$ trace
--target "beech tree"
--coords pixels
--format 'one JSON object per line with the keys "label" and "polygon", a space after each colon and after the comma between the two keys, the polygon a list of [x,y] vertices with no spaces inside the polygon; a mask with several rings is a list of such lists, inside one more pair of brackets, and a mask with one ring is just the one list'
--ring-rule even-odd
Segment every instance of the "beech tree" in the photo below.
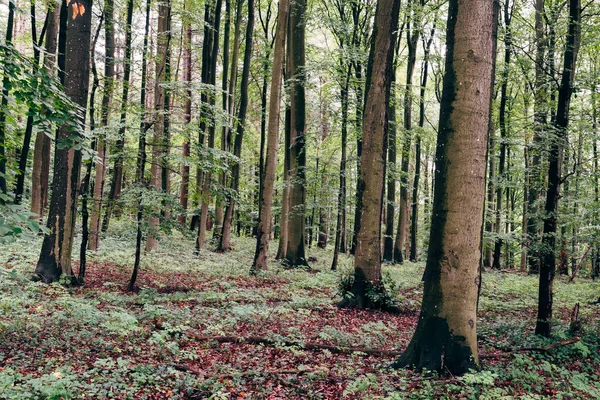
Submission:
{"label": "beech tree", "polygon": [[[53,190],[50,205],[47,225],[50,232],[45,235],[35,273],[45,282],[53,282],[59,280],[62,275],[72,279],[71,258],[76,217],[78,188],[81,159],[81,137],[79,132],[72,132],[66,124],[57,131],[57,141],[54,159],[54,172],[52,184]],[[89,63],[91,34],[92,0],[87,0],[71,1],[69,8],[68,31],[66,39],[65,93],[80,107],[80,118],[82,128],[84,124],[89,84]]]}
{"label": "beech tree", "polygon": [[378,0],[377,5],[367,72],[366,95],[363,120],[361,165],[359,185],[362,191],[362,205],[355,257],[354,281],[351,290],[354,299],[344,301],[342,305],[355,305],[360,308],[370,308],[376,306],[376,302],[369,296],[369,292],[382,287],[381,278],[381,216],[383,204],[383,188],[385,177],[387,116],[392,78],[394,49],[396,41],[400,0]]}
{"label": "beech tree", "polygon": [[435,185],[428,257],[424,277],[424,289],[422,307],[415,333],[408,347],[393,366],[398,367],[413,367],[418,370],[439,371],[447,370],[453,374],[461,374],[479,366],[476,327],[476,316],[479,274],[478,267],[481,255],[480,240],[482,230],[485,189],[486,151],[495,52],[494,31],[497,16],[493,0],[450,0],[449,5],[446,38],[446,56],[436,155]]}

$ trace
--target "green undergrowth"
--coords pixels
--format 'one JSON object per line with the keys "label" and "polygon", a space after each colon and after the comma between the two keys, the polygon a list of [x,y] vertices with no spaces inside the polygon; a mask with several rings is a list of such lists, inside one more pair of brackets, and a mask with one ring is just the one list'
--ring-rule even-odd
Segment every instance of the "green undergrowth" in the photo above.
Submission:
{"label": "green undergrowth", "polygon": [[[192,240],[176,233],[160,242],[159,250],[143,257],[138,289],[134,294],[124,291],[134,257],[132,226],[116,220],[98,252],[90,253],[86,287],[47,285],[30,280],[42,240],[18,241],[0,248],[0,398],[15,399],[127,398],[217,399],[240,398],[260,399],[275,396],[280,398],[439,399],[571,399],[600,398],[599,307],[595,302],[600,295],[600,283],[580,278],[570,285],[560,276],[555,285],[555,338],[546,340],[533,335],[538,277],[504,272],[484,272],[478,324],[483,368],[460,377],[424,375],[411,371],[389,369],[394,357],[366,356],[360,353],[336,354],[325,349],[309,350],[300,345],[306,342],[371,349],[402,350],[408,343],[417,320],[422,292],[423,263],[407,263],[401,266],[384,265],[384,273],[394,288],[394,300],[401,310],[400,315],[352,310],[337,310],[339,282],[352,270],[352,258],[342,255],[338,272],[330,272],[331,250],[309,249],[310,265],[316,272],[283,269],[272,259],[268,270],[253,278],[248,274],[255,243],[252,238],[234,238],[234,251],[219,254],[207,249],[194,256]],[[209,336],[261,337],[270,339],[274,344],[219,343],[198,339]],[[569,333],[569,314],[575,303],[580,303],[581,331]],[[545,349],[557,341],[572,341],[545,351],[530,351],[523,348]],[[280,370],[298,370],[291,374],[279,374]]]}

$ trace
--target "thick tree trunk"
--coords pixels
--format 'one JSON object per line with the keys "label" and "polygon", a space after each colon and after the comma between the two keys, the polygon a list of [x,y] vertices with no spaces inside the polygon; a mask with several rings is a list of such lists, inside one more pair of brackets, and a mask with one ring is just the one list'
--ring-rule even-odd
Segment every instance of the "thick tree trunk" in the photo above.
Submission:
{"label": "thick tree trunk", "polygon": [[[234,155],[240,160],[244,133],[246,129],[246,116],[248,104],[248,89],[252,52],[254,21],[254,0],[248,0],[248,22],[246,30],[246,34],[244,56],[244,62],[241,80],[240,106],[237,120],[236,131],[236,135],[234,145]],[[224,217],[218,248],[219,251],[226,251],[231,249],[230,237],[236,198],[239,194],[240,163],[236,162],[233,167],[232,174],[233,179],[232,188],[237,195],[229,197]],[[215,225],[215,229],[220,228]]]}
{"label": "thick tree trunk", "polygon": [[269,113],[267,147],[265,163],[265,172],[262,189],[263,195],[260,205],[260,210],[257,231],[257,240],[254,258],[250,273],[256,273],[267,268],[269,240],[271,229],[271,216],[273,196],[273,190],[276,177],[276,168],[278,144],[279,120],[284,59],[289,10],[289,0],[280,0],[276,33],[274,47],[274,56],[271,78],[271,94],[269,106]]}
{"label": "thick tree trunk", "polygon": [[[51,200],[47,225],[50,231],[44,238],[40,255],[35,272],[44,282],[56,282],[62,275],[72,279],[71,258],[77,207],[77,199],[81,158],[81,151],[66,147],[57,146],[54,161],[53,192]],[[85,7],[85,12],[74,19],[70,17],[66,45],[65,93],[81,108],[81,130],[84,125],[89,83],[89,66],[91,31],[92,1],[83,0],[79,3]],[[63,125],[57,133],[57,141],[67,140],[72,134],[67,127]],[[69,8],[71,16],[74,4]]]}
{"label": "thick tree trunk", "polygon": [[418,370],[439,371],[447,370],[454,375],[465,373],[479,365],[477,345],[476,316],[482,229],[485,186],[486,154],[494,60],[494,29],[496,14],[494,0],[450,0],[449,6],[446,41],[447,50],[436,157],[435,189],[429,251],[427,260],[422,308],[416,331],[407,349],[396,363],[395,367],[411,367]]}
{"label": "thick tree trunk", "polygon": [[562,78],[558,98],[558,107],[555,119],[555,128],[549,154],[548,181],[546,196],[544,226],[542,242],[543,244],[542,261],[540,269],[538,307],[538,312],[535,333],[541,335],[549,337],[551,333],[551,327],[553,299],[553,282],[556,269],[556,241],[559,193],[560,188],[563,157],[563,151],[567,138],[567,128],[569,120],[569,112],[571,96],[575,77],[576,62],[580,44],[581,32],[581,5],[580,0],[569,0],[569,26],[564,57],[564,64]]}
{"label": "thick tree trunk", "polygon": [[359,183],[362,192],[362,206],[355,258],[354,284],[351,290],[354,295],[352,304],[360,308],[370,308],[376,305],[368,293],[374,288],[381,288],[381,217],[383,205],[383,188],[385,179],[387,116],[392,80],[394,51],[400,4],[400,0],[378,0],[367,73],[366,94],[362,134],[363,142]]}
{"label": "thick tree trunk", "polygon": [[288,72],[291,78],[291,112],[290,116],[291,132],[290,142],[289,197],[289,216],[287,249],[284,260],[285,264],[289,266],[306,266],[305,245],[305,229],[306,221],[305,216],[306,194],[306,144],[305,127],[306,115],[305,92],[306,75],[305,66],[305,22],[306,0],[295,0],[291,2],[290,13],[290,21],[288,46],[290,50],[291,60],[291,68]]}

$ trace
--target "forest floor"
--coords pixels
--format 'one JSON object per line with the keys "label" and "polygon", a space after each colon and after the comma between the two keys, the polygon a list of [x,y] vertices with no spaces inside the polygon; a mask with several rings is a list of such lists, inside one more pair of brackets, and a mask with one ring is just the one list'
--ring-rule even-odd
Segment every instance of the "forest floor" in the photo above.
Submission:
{"label": "forest floor", "polygon": [[[159,250],[144,256],[138,283],[139,290],[132,294],[126,291],[134,255],[132,226],[115,226],[102,243],[101,251],[90,253],[85,287],[69,287],[30,282],[41,240],[0,246],[0,398],[26,399],[116,398],[121,399],[440,399],[583,399],[600,397],[600,283],[579,277],[572,285],[559,276],[555,285],[555,338],[545,340],[534,335],[538,278],[514,272],[484,272],[478,326],[482,369],[459,378],[390,369],[390,365],[408,343],[416,325],[422,293],[423,263],[384,266],[385,275],[396,284],[396,296],[402,311],[398,314],[336,308],[340,279],[351,271],[352,259],[343,255],[339,272],[330,272],[331,250],[309,249],[313,271],[283,269],[272,259],[269,270],[254,278],[248,275],[255,244],[252,238],[235,238],[235,251],[221,254],[206,250],[194,257],[192,241],[177,234],[161,242]],[[568,332],[571,309],[579,302],[582,328],[576,337]]]}

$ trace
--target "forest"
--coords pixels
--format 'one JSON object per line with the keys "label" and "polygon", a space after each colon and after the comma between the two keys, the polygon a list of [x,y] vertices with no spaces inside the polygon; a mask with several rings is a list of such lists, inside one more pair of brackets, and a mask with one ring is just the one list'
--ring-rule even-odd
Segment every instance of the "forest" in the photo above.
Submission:
{"label": "forest", "polygon": [[0,399],[600,399],[600,2],[591,0],[0,0]]}

